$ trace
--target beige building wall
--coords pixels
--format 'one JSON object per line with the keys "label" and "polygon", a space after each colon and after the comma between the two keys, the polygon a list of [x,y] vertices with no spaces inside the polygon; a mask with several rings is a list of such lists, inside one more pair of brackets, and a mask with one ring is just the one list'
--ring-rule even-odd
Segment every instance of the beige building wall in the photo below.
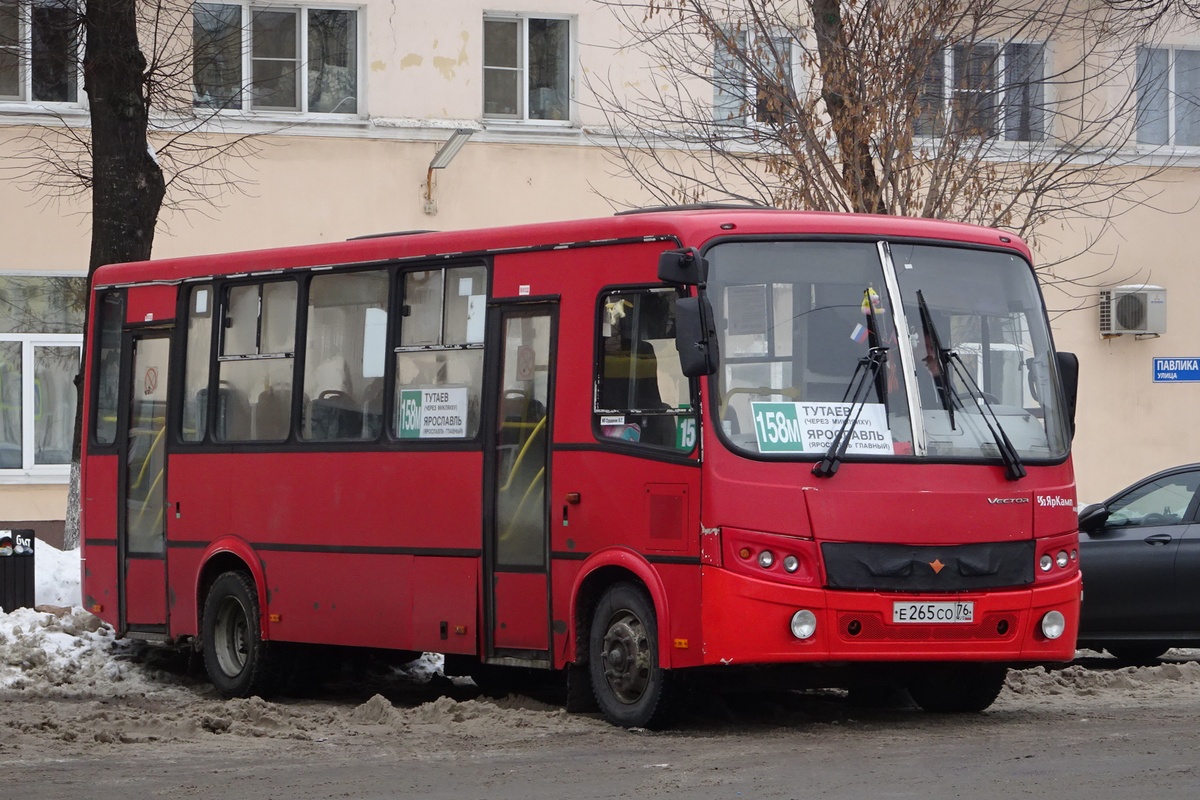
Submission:
{"label": "beige building wall", "polygon": [[[536,0],[511,10],[573,18],[581,66],[573,74],[574,118],[566,124],[497,122],[482,119],[482,42],[484,13],[497,7],[477,2],[449,2],[406,8],[400,21],[392,4],[370,0],[362,8],[365,47],[359,64],[364,97],[358,117],[297,120],[294,115],[231,115],[224,121],[230,134],[259,133],[259,155],[232,165],[238,185],[211,205],[185,214],[164,212],[156,237],[155,256],[165,257],[338,240],[363,234],[416,229],[454,229],[605,215],[621,205],[647,202],[634,183],[614,176],[617,171],[593,134],[605,123],[588,92],[587,74],[634,88],[653,78],[642,59],[609,49],[621,32],[606,11],[585,0]],[[1200,317],[1190,310],[1200,277],[1192,263],[1191,233],[1199,221],[1200,177],[1195,160],[1178,163],[1152,207],[1136,208],[1112,220],[1112,228],[1094,242],[1099,225],[1048,229],[1039,244],[1048,261],[1068,252],[1085,254],[1051,270],[1046,290],[1058,346],[1080,355],[1081,379],[1075,455],[1081,501],[1098,500],[1149,471],[1200,458],[1200,431],[1187,423],[1200,403],[1200,384],[1156,384],[1151,381],[1152,357],[1200,355]],[[86,202],[41,198],[10,173],[0,184],[0,226],[6,234],[0,272],[39,270],[82,273],[88,262],[89,233]],[[1145,281],[1168,289],[1168,329],[1162,337],[1137,341],[1131,336],[1102,339],[1098,332],[1098,292],[1102,288]],[[66,486],[0,481],[0,520],[61,520],[65,514]],[[0,166],[9,165],[30,122],[55,123],[32,107],[0,103]],[[476,131],[448,168],[434,171],[433,214],[425,213],[428,162],[456,127]],[[75,122],[87,120],[84,111],[65,112]]]}

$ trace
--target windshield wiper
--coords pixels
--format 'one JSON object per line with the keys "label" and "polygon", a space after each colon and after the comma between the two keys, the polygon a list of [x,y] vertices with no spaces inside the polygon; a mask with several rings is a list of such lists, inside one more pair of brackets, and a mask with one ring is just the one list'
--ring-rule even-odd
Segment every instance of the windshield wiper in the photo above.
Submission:
{"label": "windshield wiper", "polygon": [[[877,392],[882,394],[887,390],[878,380],[882,373],[882,366],[886,363],[888,347],[873,346],[868,349],[868,354],[859,360],[843,398],[842,403],[852,396],[852,405],[821,461],[813,467],[812,473],[819,477],[830,477],[836,473],[848,447],[855,427],[866,403],[871,387],[875,387]],[[881,403],[885,400],[885,396],[880,396]]]}
{"label": "windshield wiper", "polygon": [[996,444],[1005,466],[1007,480],[1014,481],[1023,478],[1027,474],[1018,452],[1006,434],[991,404],[955,351],[948,351],[948,361],[976,404]]}
{"label": "windshield wiper", "polygon": [[939,335],[921,290],[917,290],[916,294],[922,329],[927,351],[925,362],[933,378],[936,392],[943,408],[947,413],[951,430],[955,430],[954,406],[957,397],[949,379],[948,368],[951,352],[941,346]]}
{"label": "windshield wiper", "polygon": [[[923,333],[928,347],[934,351],[926,361],[934,379],[943,408],[947,411],[951,430],[955,430],[954,407],[962,405],[950,375],[951,369],[967,389],[979,410],[1004,462],[1007,478],[1014,481],[1025,477],[1026,472],[1016,448],[1012,445],[991,405],[955,351],[942,347],[938,334],[922,292],[916,292]],[[934,360],[938,367],[936,372],[928,360]]]}

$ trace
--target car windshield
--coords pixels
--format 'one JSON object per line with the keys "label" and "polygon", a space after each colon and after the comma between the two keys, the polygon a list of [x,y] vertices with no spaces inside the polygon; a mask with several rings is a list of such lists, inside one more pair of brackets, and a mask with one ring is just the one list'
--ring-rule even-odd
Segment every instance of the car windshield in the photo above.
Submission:
{"label": "car windshield", "polygon": [[1048,329],[1033,271],[1027,262],[1015,254],[949,246],[916,245],[905,242],[751,241],[722,243],[709,249],[709,289],[721,337],[721,363],[717,376],[720,424],[731,447],[745,452],[809,458],[824,455],[839,434],[848,438],[845,457],[926,457],[940,459],[1003,459],[1005,463],[1065,457],[1069,436],[1055,377]]}

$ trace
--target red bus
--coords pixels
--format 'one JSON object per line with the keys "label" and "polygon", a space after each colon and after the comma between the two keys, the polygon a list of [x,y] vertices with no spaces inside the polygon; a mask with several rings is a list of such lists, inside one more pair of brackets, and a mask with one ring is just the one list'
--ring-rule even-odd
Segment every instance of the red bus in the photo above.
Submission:
{"label": "red bus", "polygon": [[1077,363],[1056,351],[1029,252],[1020,240],[996,230],[930,220],[729,208],[681,208],[484,230],[395,234],[338,243],[104,266],[94,276],[87,350],[83,489],[84,603],[125,636],[197,647],[213,683],[226,697],[266,693],[305,644],[446,655],[446,671],[486,680],[536,670],[567,679],[569,708],[593,701],[619,726],[660,725],[689,678],[715,675],[730,685],[775,676],[793,687],[904,688],[927,710],[979,711],[995,700],[1007,667],[1073,659],[1081,594],[1071,450]]}

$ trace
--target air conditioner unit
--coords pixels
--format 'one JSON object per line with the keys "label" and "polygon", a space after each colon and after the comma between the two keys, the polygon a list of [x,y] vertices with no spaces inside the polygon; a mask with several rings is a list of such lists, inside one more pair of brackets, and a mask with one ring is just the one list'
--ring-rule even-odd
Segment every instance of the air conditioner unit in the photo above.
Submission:
{"label": "air conditioner unit", "polygon": [[1166,333],[1166,290],[1162,287],[1147,285],[1127,285],[1100,292],[1100,335],[1140,334],[1155,335]]}

